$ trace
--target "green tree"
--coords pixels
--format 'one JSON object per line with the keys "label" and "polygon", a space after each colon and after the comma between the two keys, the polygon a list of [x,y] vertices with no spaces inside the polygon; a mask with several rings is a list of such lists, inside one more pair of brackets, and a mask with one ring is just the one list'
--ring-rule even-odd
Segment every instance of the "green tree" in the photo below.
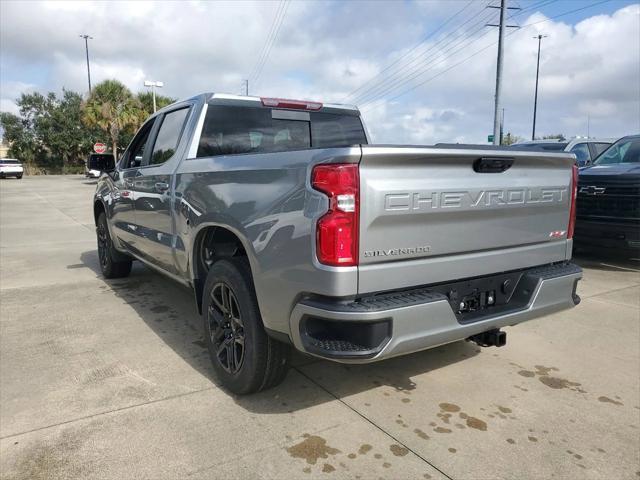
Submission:
{"label": "green tree", "polygon": [[506,145],[506,146],[521,142],[524,140],[522,137],[512,134],[510,132],[503,136],[503,141],[502,145]]}
{"label": "green tree", "polygon": [[114,156],[117,160],[118,140],[123,132],[132,132],[141,124],[145,117],[144,110],[140,102],[125,85],[116,80],[105,80],[94,87],[90,96],[83,105],[83,120],[87,126],[96,127],[105,133],[110,139]]}
{"label": "green tree", "polygon": [[[37,92],[22,94],[16,103],[19,108],[24,132],[29,134],[30,140],[36,146],[30,150],[36,153],[26,156],[29,160],[34,161],[37,155],[39,165],[66,172],[82,164],[85,154],[89,151],[96,134],[82,124],[81,117],[82,97],[78,93],[64,89],[62,95],[59,99],[52,91],[45,95]],[[23,151],[29,148],[21,147]]]}
{"label": "green tree", "polygon": [[[148,91],[144,91],[137,94],[138,99],[142,105],[147,117],[154,113],[153,108],[153,96],[152,92]],[[158,110],[177,101],[176,99],[169,97],[156,94],[156,105]]]}
{"label": "green tree", "polygon": [[543,136],[542,139],[546,140],[549,139],[557,139],[562,142],[566,140],[565,136],[561,133],[557,134],[552,134]]}
{"label": "green tree", "polygon": [[28,163],[34,163],[36,159],[43,154],[42,149],[35,139],[35,135],[32,128],[24,119],[14,114],[6,112],[0,112],[0,124],[4,131],[4,139],[10,146],[8,155]]}

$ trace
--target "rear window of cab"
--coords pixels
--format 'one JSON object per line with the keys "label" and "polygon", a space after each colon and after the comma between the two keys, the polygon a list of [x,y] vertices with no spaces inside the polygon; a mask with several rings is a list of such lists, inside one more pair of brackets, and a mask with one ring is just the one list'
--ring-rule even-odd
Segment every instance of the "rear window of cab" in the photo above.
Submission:
{"label": "rear window of cab", "polygon": [[316,148],[342,147],[367,143],[362,123],[357,115],[285,110],[255,107],[209,105],[205,119],[197,153],[197,157],[237,154],[279,152]]}

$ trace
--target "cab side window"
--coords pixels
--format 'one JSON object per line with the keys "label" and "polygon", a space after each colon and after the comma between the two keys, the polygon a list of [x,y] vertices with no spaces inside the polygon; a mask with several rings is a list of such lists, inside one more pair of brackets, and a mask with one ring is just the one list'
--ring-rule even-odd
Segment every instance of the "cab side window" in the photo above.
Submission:
{"label": "cab side window", "polygon": [[123,160],[122,169],[136,168],[141,166],[143,159],[146,146],[155,121],[154,118],[143,125],[131,143],[129,148]]}
{"label": "cab side window", "polygon": [[149,164],[154,165],[162,164],[173,156],[179,143],[189,109],[188,107],[173,111],[164,115],[162,122],[155,141]]}
{"label": "cab side window", "polygon": [[582,166],[586,164],[587,162],[591,160],[591,155],[587,143],[580,143],[571,148],[571,153],[575,154],[577,159],[578,165]]}

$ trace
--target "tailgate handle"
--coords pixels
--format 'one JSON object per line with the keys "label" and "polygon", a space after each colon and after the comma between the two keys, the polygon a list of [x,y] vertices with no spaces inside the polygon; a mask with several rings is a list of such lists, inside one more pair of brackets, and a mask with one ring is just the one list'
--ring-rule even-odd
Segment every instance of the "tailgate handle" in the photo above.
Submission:
{"label": "tailgate handle", "polygon": [[474,171],[480,173],[500,173],[505,171],[510,168],[513,164],[515,158],[493,157],[483,157],[478,159],[474,162],[473,167]]}

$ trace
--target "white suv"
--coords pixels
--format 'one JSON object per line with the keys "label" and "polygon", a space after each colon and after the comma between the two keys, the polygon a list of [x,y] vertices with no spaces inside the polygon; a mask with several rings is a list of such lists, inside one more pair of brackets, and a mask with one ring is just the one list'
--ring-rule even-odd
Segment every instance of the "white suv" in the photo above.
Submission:
{"label": "white suv", "polygon": [[15,176],[18,180],[22,178],[24,172],[23,167],[20,161],[15,159],[2,158],[0,161],[0,178],[5,178],[9,176]]}

